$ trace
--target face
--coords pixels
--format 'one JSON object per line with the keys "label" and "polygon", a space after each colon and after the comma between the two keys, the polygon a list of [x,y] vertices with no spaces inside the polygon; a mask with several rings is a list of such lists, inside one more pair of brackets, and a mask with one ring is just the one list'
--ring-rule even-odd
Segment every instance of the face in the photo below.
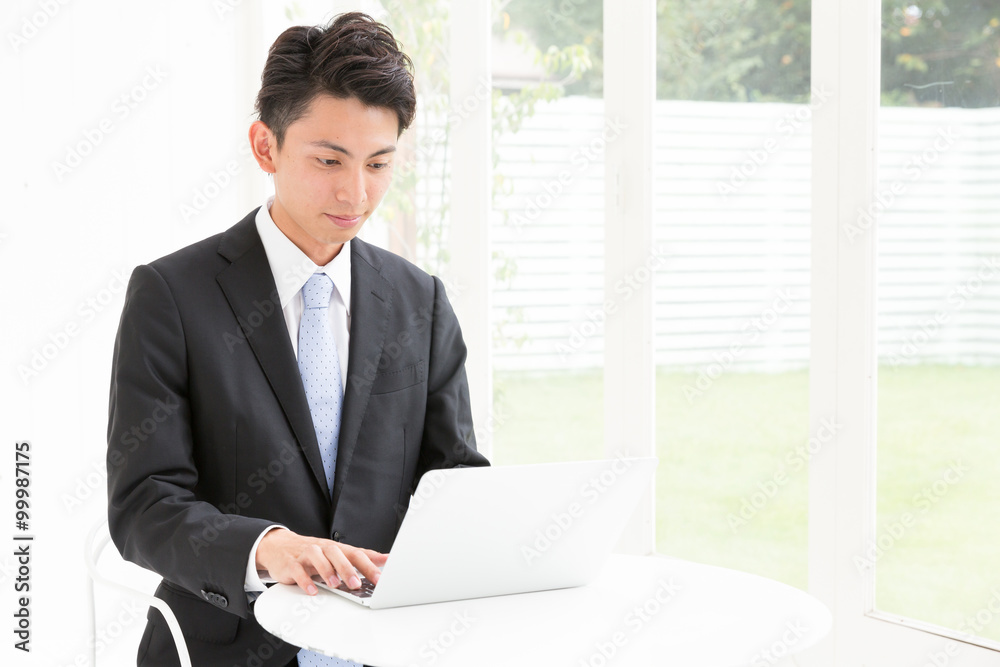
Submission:
{"label": "face", "polygon": [[257,121],[250,127],[250,142],[259,165],[265,171],[274,174],[275,197],[270,213],[278,228],[317,265],[325,265],[339,252],[343,244],[357,235],[364,223],[380,203],[391,182],[393,157],[396,149],[398,122],[395,112],[385,108],[367,107],[355,98],[341,99],[323,94],[314,99],[303,116],[288,127],[282,146],[278,149],[274,135],[264,123]]}

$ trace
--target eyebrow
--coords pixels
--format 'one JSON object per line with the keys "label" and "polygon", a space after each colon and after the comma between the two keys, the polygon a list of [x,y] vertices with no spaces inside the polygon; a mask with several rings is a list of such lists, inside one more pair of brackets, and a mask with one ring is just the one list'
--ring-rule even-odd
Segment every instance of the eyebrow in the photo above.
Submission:
{"label": "eyebrow", "polygon": [[[310,142],[310,145],[328,149],[341,153],[350,158],[354,157],[351,152],[344,148],[331,142],[324,140],[318,140],[316,141]],[[369,155],[367,159],[370,159],[382,155],[392,153],[396,151],[396,146],[387,146]]]}

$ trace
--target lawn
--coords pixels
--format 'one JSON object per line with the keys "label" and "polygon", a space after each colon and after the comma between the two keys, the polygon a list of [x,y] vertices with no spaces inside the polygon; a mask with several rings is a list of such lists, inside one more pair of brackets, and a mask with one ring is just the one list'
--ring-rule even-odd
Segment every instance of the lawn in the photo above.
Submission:
{"label": "lawn", "polygon": [[[884,548],[876,558],[878,608],[956,629],[978,614],[982,623],[995,590],[1000,601],[1000,540],[994,522],[1000,507],[1000,368],[924,366],[880,370],[877,533]],[[808,373],[726,373],[700,394],[693,392],[696,376],[660,370],[657,380],[657,542],[660,553],[752,572],[805,588],[807,583],[807,511]],[[496,373],[494,459],[499,464],[603,458],[602,376],[594,372],[540,375]],[[1000,614],[992,614],[980,634],[1000,641]],[[815,457],[829,456],[830,448],[813,434]]]}

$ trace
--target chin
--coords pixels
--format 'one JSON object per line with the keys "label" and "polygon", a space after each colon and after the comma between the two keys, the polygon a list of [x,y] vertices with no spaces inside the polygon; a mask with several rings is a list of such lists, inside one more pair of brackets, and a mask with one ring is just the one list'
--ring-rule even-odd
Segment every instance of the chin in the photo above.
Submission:
{"label": "chin", "polygon": [[331,246],[337,245],[341,245],[351,240],[357,236],[358,229],[354,229],[347,233],[339,234],[337,236],[326,239],[324,243]]}

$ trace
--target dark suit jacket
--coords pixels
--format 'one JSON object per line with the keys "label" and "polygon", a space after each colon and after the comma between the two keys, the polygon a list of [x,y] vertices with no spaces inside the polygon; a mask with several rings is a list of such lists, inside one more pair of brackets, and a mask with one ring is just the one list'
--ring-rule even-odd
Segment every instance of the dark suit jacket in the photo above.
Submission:
{"label": "dark suit jacket", "polygon": [[[355,239],[351,244],[352,276],[350,355],[332,503],[329,496],[311,417],[265,251],[254,224],[255,211],[227,231],[133,270],[114,350],[110,400],[108,466],[110,532],[124,557],[163,576],[157,596],[167,601],[178,616],[195,665],[286,665],[298,650],[265,632],[255,620],[243,586],[252,543],[268,525],[279,523],[300,534],[323,537],[388,553],[418,479],[427,469],[488,464],[476,451],[464,365],[466,350],[456,318],[440,282],[399,257]],[[158,612],[151,609],[138,657],[140,666],[177,664],[169,631]]]}

